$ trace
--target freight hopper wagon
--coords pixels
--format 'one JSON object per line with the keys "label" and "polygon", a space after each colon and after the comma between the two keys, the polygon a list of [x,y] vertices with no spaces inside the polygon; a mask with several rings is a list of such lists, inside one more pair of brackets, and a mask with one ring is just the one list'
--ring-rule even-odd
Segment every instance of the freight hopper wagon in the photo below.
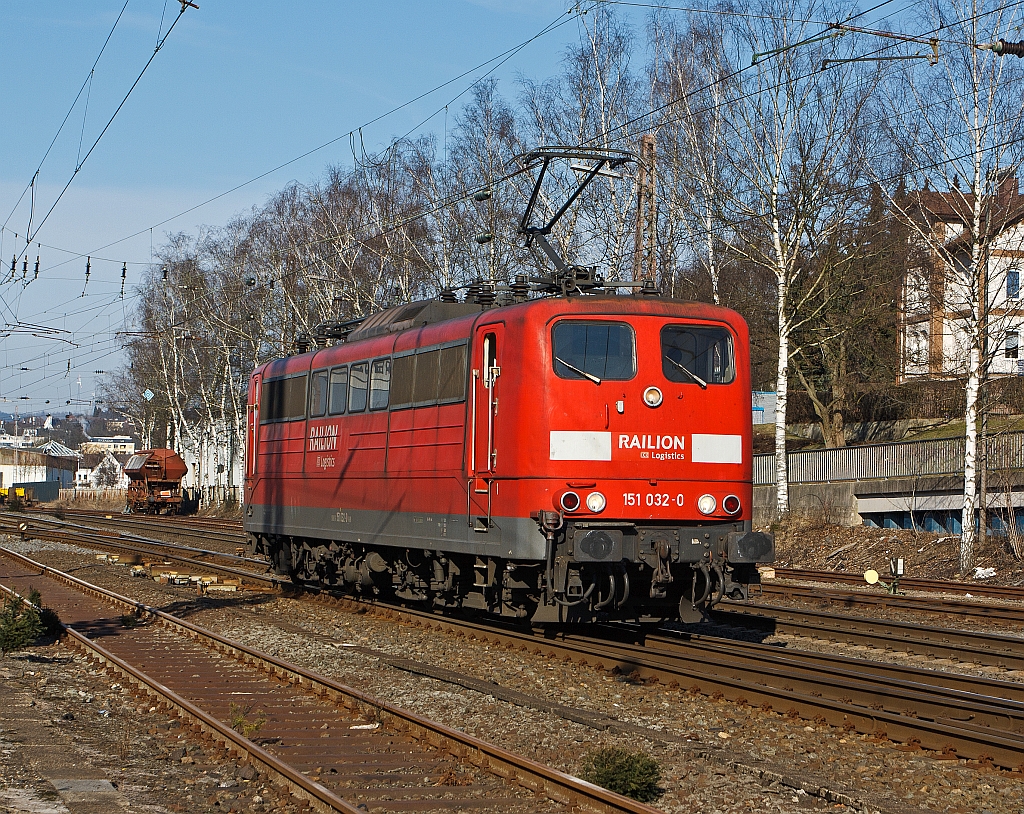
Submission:
{"label": "freight hopper wagon", "polygon": [[181,482],[189,469],[181,457],[171,449],[153,449],[137,452],[125,464],[124,471],[129,480],[127,496],[127,508],[129,512],[152,514],[180,514],[182,504],[182,493]]}
{"label": "freight hopper wagon", "polygon": [[721,597],[743,598],[758,575],[755,564],[774,559],[774,538],[751,530],[752,491],[751,400],[747,327],[739,314],[721,307],[649,296],[616,296],[600,292],[590,296],[549,296],[493,307],[493,295],[470,302],[420,302],[380,312],[346,334],[344,343],[270,362],[255,370],[249,383],[244,523],[251,550],[269,556],[278,572],[303,582],[399,601],[479,611],[538,622],[644,618],[696,620]]}

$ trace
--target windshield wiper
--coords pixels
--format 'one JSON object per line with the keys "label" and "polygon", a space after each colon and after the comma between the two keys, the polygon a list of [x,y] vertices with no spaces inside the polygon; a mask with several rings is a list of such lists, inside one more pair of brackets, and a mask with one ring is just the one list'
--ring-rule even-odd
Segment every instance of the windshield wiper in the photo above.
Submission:
{"label": "windshield wiper", "polygon": [[703,389],[707,389],[707,382],[688,369],[678,362],[674,360],[666,354],[664,358],[675,366],[689,377]]}
{"label": "windshield wiper", "polygon": [[571,371],[580,375],[599,385],[601,384],[601,379],[594,375],[580,369],[566,362],[556,355],[554,357],[555,361],[560,363]]}

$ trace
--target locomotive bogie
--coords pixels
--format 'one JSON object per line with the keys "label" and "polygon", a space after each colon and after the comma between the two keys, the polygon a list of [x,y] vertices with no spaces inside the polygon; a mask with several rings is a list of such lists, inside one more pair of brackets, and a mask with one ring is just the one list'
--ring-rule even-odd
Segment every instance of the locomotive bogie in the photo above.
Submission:
{"label": "locomotive bogie", "polygon": [[755,563],[773,560],[773,539],[750,530],[752,502],[751,418],[746,326],[740,317],[727,309],[691,303],[618,297],[559,298],[481,311],[462,304],[445,312],[449,318],[427,325],[410,324],[411,305],[371,319],[373,324],[341,345],[273,362],[257,370],[250,381],[245,523],[254,552],[267,554],[278,571],[300,581],[387,598],[544,621],[608,618],[693,618],[722,597],[742,598],[757,575]]}

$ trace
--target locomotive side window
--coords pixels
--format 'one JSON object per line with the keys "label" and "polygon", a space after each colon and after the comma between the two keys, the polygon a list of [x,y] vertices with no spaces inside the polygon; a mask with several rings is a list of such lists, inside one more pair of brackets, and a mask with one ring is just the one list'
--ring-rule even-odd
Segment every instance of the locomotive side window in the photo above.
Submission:
{"label": "locomotive side window", "polygon": [[317,371],[312,374],[310,386],[309,415],[312,418],[321,417],[325,415],[327,411],[328,399],[328,371],[324,370],[322,371]]}
{"label": "locomotive side window", "polygon": [[349,413],[360,412],[366,409],[367,397],[368,371],[368,363],[363,362],[351,365],[350,372],[349,399]]}
{"label": "locomotive side window", "polygon": [[696,384],[702,388],[710,384],[727,384],[735,379],[735,366],[731,334],[726,329],[712,326],[670,325],[663,328],[661,334],[662,366],[664,375],[669,381]]}
{"label": "locomotive side window", "polygon": [[416,366],[416,355],[411,352],[404,355],[394,357],[392,365],[392,376],[390,396],[391,409],[396,409],[411,406],[413,401],[413,390],[414,374]]}
{"label": "locomotive side window", "polygon": [[369,403],[370,410],[382,410],[388,407],[391,374],[391,358],[373,360],[371,371]]}
{"label": "locomotive side window", "polygon": [[627,324],[601,321],[581,322],[562,321],[555,325],[552,333],[554,371],[560,378],[571,379],[611,380],[632,380],[636,371],[634,330]]}
{"label": "locomotive side window", "polygon": [[306,394],[307,374],[304,373],[286,378],[265,381],[260,408],[260,423],[304,419],[306,414]]}
{"label": "locomotive side window", "polygon": [[414,352],[406,352],[393,358],[391,371],[390,406],[392,410],[452,403],[464,400],[467,375],[467,347],[465,343],[454,345],[421,349]]}
{"label": "locomotive side window", "polygon": [[332,369],[330,377],[329,411],[331,415],[339,415],[345,412],[348,393],[348,367],[340,367]]}
{"label": "locomotive side window", "polygon": [[437,403],[438,369],[440,350],[432,350],[417,354],[417,357],[412,400],[415,405]]}
{"label": "locomotive side window", "polygon": [[440,351],[439,364],[438,401],[442,403],[461,401],[465,398],[465,390],[467,378],[467,347],[464,343],[456,346],[444,348]]}

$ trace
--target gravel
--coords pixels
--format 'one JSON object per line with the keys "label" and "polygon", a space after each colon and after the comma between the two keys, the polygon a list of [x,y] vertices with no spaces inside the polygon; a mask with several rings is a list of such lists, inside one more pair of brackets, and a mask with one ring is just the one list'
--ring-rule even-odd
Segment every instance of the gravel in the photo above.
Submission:
{"label": "gravel", "polygon": [[[223,599],[196,596],[192,591],[128,577],[126,569],[97,563],[93,552],[85,555],[53,545],[42,551],[30,541],[19,546],[26,553],[60,569],[74,569],[77,576],[158,607],[176,603],[176,612],[240,641],[295,662],[395,704],[570,773],[577,772],[586,751],[611,744],[643,749],[660,762],[664,793],[654,805],[669,812],[832,811],[869,811],[1018,812],[1024,792],[1023,778],[1013,773],[984,770],[961,761],[940,761],[866,738],[658,685],[647,685],[591,668],[419,628],[372,613],[355,613],[326,604],[244,591]],[[460,673],[473,681],[493,684],[494,692],[462,686],[394,666],[404,660]],[[538,700],[537,708],[558,704],[576,711],[577,720],[502,699],[512,690]],[[585,724],[591,713],[597,723],[608,715],[624,723],[620,730],[603,730]]]}

